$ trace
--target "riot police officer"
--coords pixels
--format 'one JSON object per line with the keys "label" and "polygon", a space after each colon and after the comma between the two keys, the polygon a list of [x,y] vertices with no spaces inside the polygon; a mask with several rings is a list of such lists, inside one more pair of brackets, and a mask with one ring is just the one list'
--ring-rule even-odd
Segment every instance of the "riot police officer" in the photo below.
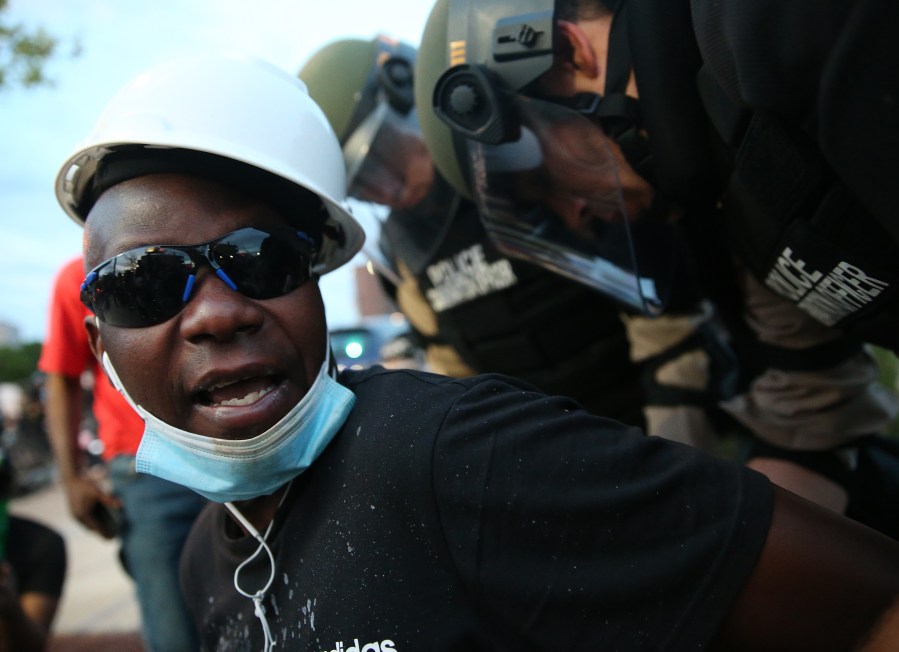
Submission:
{"label": "riot police officer", "polygon": [[452,187],[434,167],[422,139],[412,100],[412,70],[416,53],[413,47],[381,37],[372,40],[345,39],[331,43],[313,55],[299,73],[314,99],[323,107],[342,144],[348,172],[349,193],[355,197],[389,206],[392,210],[382,226],[379,251],[374,253],[389,291],[426,343],[430,367],[448,375],[463,376],[485,371],[497,371],[523,378],[548,391],[573,396],[595,413],[642,425],[641,405],[643,401],[650,431],[680,436],[694,444],[713,445],[705,407],[710,403],[706,386],[730,369],[723,363],[709,371],[707,345],[691,336],[679,344],[679,353],[691,362],[672,367],[681,373],[670,373],[672,356],[653,359],[654,351],[635,350],[645,381],[641,388],[638,365],[630,360],[628,337],[619,319],[620,305],[583,285],[499,252],[483,228],[475,204]]}
{"label": "riot police officer", "polygon": [[897,413],[897,398],[877,383],[877,364],[861,345],[866,341],[897,348],[896,302],[890,291],[896,273],[894,203],[887,180],[899,167],[895,148],[888,145],[898,132],[885,56],[874,54],[874,43],[888,53],[892,43],[884,25],[896,25],[896,10],[872,2],[769,5],[732,0],[708,4],[677,0],[493,1],[438,0],[426,26],[416,80],[423,132],[440,170],[478,197],[487,229],[508,241],[527,240],[531,259],[551,252],[563,260],[565,272],[601,289],[609,267],[630,279],[632,301],[648,315],[667,314],[672,294],[666,287],[673,270],[686,269],[677,250],[698,266],[698,278],[736,334],[752,333],[748,361],[756,364],[749,388],[724,406],[759,438],[750,463],[791,489],[897,536],[899,524],[881,500],[895,490],[891,444],[872,435],[885,430]]}

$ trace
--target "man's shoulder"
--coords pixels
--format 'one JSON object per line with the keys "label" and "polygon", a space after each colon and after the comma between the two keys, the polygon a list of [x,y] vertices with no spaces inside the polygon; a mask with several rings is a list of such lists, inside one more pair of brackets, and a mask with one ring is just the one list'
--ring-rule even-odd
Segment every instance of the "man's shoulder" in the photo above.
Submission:
{"label": "man's shoulder", "polygon": [[365,399],[372,395],[399,392],[401,397],[416,394],[426,394],[433,397],[442,396],[452,400],[472,390],[477,390],[526,392],[542,395],[541,391],[525,381],[501,374],[482,374],[461,378],[456,378],[429,372],[410,369],[389,370],[377,365],[363,370],[345,370],[339,376],[338,381],[357,395],[357,399]]}
{"label": "man's shoulder", "polygon": [[456,378],[414,370],[389,370],[377,366],[361,371],[344,371],[338,380],[353,392],[356,398],[356,403],[344,428],[355,432],[360,427],[371,433],[381,432],[385,437],[402,436],[428,439],[452,437],[454,433],[476,431],[486,421],[482,417],[486,411],[494,428],[503,427],[509,413],[526,406],[539,412],[539,403],[547,396],[525,382],[498,374],[485,374],[462,378]]}
{"label": "man's shoulder", "polygon": [[356,403],[343,429],[351,433],[366,432],[365,442],[382,442],[396,438],[408,442],[414,440],[418,449],[452,445],[462,439],[471,442],[489,442],[497,437],[514,440],[540,435],[546,428],[576,426],[581,432],[626,428],[622,425],[606,420],[597,421],[572,399],[561,396],[549,396],[524,381],[500,374],[486,374],[457,378],[411,370],[390,370],[374,367],[361,371],[344,372],[338,380],[355,394]]}

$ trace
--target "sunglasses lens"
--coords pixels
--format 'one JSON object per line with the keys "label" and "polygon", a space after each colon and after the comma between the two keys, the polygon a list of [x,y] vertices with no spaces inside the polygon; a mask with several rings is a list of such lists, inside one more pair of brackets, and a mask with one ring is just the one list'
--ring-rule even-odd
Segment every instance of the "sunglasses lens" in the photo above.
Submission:
{"label": "sunglasses lens", "polygon": [[149,326],[163,322],[174,316],[182,308],[184,291],[189,276],[195,272],[195,265],[186,252],[162,247],[153,247],[131,250],[118,255],[99,271],[96,280],[86,291],[91,307],[99,318],[104,322],[117,327],[133,328]]}
{"label": "sunglasses lens", "polygon": [[116,327],[139,328],[161,323],[177,315],[189,297],[189,283],[198,268],[192,256],[199,260],[208,255],[211,262],[223,272],[232,288],[253,299],[268,299],[285,295],[309,280],[311,273],[311,248],[309,243],[291,229],[277,235],[252,228],[244,228],[204,245],[183,246],[152,246],[127,251],[113,258],[89,276],[81,299],[104,322]]}
{"label": "sunglasses lens", "polygon": [[268,299],[285,295],[310,279],[310,251],[308,245],[294,233],[285,233],[283,237],[252,229],[242,229],[224,237],[213,246],[211,255],[214,260],[235,284],[241,293],[253,299]]}

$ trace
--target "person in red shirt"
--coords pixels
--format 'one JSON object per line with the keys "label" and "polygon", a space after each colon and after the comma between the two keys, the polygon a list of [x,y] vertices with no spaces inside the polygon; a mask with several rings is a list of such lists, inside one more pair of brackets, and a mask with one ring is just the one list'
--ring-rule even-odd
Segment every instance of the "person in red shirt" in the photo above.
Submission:
{"label": "person in red shirt", "polygon": [[[196,635],[188,617],[178,582],[178,563],[182,546],[192,522],[206,501],[194,492],[164,480],[136,472],[134,459],[143,433],[143,422],[102,372],[89,346],[83,319],[91,314],[79,300],[80,287],[84,277],[83,261],[80,256],[67,262],[57,274],[51,300],[47,333],[37,368],[46,373],[46,401],[47,428],[72,515],[87,528],[106,538],[120,537],[122,546],[121,557],[125,569],[134,580],[141,612],[145,642],[149,650],[171,652],[197,649]],[[111,486],[111,493],[104,490],[97,477],[85,473],[85,460],[77,443],[84,396],[80,376],[90,370],[94,379],[92,408]]]}

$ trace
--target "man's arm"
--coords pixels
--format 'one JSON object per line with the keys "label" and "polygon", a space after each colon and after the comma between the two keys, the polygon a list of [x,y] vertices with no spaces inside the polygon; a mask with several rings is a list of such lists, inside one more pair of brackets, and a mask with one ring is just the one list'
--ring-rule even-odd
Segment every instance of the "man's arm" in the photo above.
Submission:
{"label": "man's arm", "polygon": [[735,652],[746,650],[784,651],[817,650],[880,652],[884,650],[899,650],[899,609],[894,608],[899,597],[899,543],[775,486],[772,524],[758,563],[713,643],[713,649]]}
{"label": "man's arm", "polygon": [[893,652],[899,648],[899,600],[894,605],[881,619],[872,630],[870,637],[859,648],[858,652]]}
{"label": "man's arm", "polygon": [[49,437],[60,472],[60,476],[64,486],[72,515],[85,526],[107,538],[111,538],[114,533],[106,531],[93,513],[98,502],[104,502],[110,505],[119,504],[114,498],[103,493],[97,484],[82,474],[80,454],[77,444],[77,440],[81,417],[82,391],[79,379],[56,373],[48,373],[46,381],[46,422]]}

